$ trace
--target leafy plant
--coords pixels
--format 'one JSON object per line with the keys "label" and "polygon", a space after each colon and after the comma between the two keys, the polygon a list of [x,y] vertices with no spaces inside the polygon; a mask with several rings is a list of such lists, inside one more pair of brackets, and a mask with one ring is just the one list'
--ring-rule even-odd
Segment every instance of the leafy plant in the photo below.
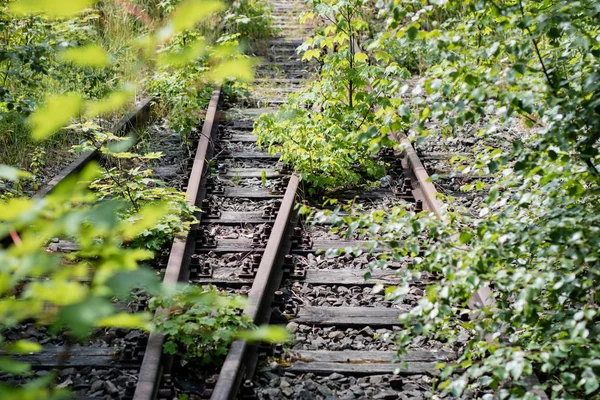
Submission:
{"label": "leafy plant", "polygon": [[[298,50],[304,51],[303,60],[309,61],[315,59],[322,63],[319,75],[308,83],[308,87],[290,99],[279,112],[261,116],[255,126],[259,145],[267,148],[273,154],[281,152],[281,160],[292,165],[313,188],[319,190],[353,186],[383,176],[384,166],[372,158],[382,147],[394,145],[387,137],[387,133],[402,127],[395,115],[395,110],[401,102],[396,96],[400,87],[400,82],[408,77],[407,71],[402,68],[380,49],[369,49],[368,40],[363,44],[367,51],[360,51],[359,41],[369,33],[367,18],[370,14],[371,2],[363,0],[316,0],[311,2],[317,15],[331,22],[322,32],[307,40]],[[315,13],[306,13],[304,19],[314,18]]]}
{"label": "leafy plant", "polygon": [[[146,227],[160,219],[166,211],[158,205],[144,207],[133,215],[134,222],[119,219],[116,215],[124,205],[122,201],[98,202],[96,196],[86,186],[100,174],[97,165],[90,165],[78,176],[72,177],[43,199],[14,198],[0,203],[1,216],[0,235],[5,241],[0,251],[0,280],[2,284],[0,295],[0,333],[30,320],[53,328],[53,332],[63,332],[73,339],[85,338],[96,327],[148,328],[150,319],[148,313],[130,314],[119,311],[113,301],[114,295],[125,296],[132,285],[157,288],[153,272],[136,269],[138,263],[153,257],[149,250],[122,247],[121,242],[135,239]],[[3,356],[0,361],[0,370],[12,374],[32,377],[32,382],[22,387],[16,388],[7,383],[0,383],[0,396],[8,398],[51,398],[65,392],[49,389],[54,375],[35,379],[28,364]],[[56,237],[69,237],[80,249],[73,253],[52,253],[45,250],[46,244]],[[41,351],[42,347],[34,342],[23,340],[15,341],[2,337],[2,348],[13,353]],[[18,171],[3,167],[0,176],[4,179],[12,179]]]}
{"label": "leafy plant", "polygon": [[187,286],[173,295],[153,298],[150,303],[150,308],[155,310],[161,308],[165,312],[158,313],[154,320],[155,327],[165,335],[164,351],[168,354],[182,354],[186,359],[193,360],[200,364],[213,364],[221,360],[226,356],[229,346],[240,330],[246,330],[254,327],[250,319],[240,312],[245,303],[238,297],[219,294],[214,287]]}
{"label": "leafy plant", "polygon": [[[119,312],[114,302],[114,297],[123,297],[132,291],[131,285],[153,286],[157,283],[155,274],[138,268],[139,263],[154,256],[150,250],[122,245],[133,242],[153,229],[176,234],[172,219],[165,222],[164,217],[180,211],[192,212],[178,193],[158,190],[134,194],[146,178],[142,170],[124,166],[124,159],[140,163],[142,157],[127,153],[120,142],[118,148],[107,149],[116,155],[123,169],[108,171],[103,177],[97,165],[91,164],[82,173],[67,180],[44,199],[6,196],[0,204],[0,240],[0,333],[26,321],[48,326],[75,339],[83,339],[97,327],[149,328],[149,313],[132,314]],[[42,104],[26,117],[33,142],[47,139],[82,115],[87,119],[109,115],[133,100],[136,91],[124,85],[119,90],[108,89],[101,99],[91,99],[78,87],[64,89],[46,96]],[[140,37],[131,38],[136,44],[138,70],[152,69],[162,47],[177,35],[194,29],[197,24],[222,8],[221,2],[208,0],[201,2],[187,0],[180,3],[158,29]],[[10,12],[8,20],[18,23],[32,19],[53,28],[87,11],[95,2],[90,0],[59,2],[16,0],[2,3],[2,21],[5,22],[6,5]],[[31,383],[16,388],[7,383],[0,383],[0,397],[47,399],[66,395],[65,391],[52,389],[54,374],[37,380],[30,372],[30,366],[5,356],[0,359],[0,370],[6,373],[31,377]],[[97,68],[105,72],[116,66],[116,60],[99,44],[76,42],[61,54],[61,62],[70,63],[82,68]],[[206,82],[217,82],[238,74],[248,75],[247,63],[235,66],[228,53],[209,58],[211,68],[207,73]],[[42,350],[39,344],[0,337],[3,349],[10,352],[34,352]],[[78,247],[78,251],[66,254],[48,252],[44,246],[55,238],[70,238]],[[4,182],[16,181],[31,175],[12,167],[0,164],[0,179]],[[123,182],[130,169],[134,179],[119,191],[113,186],[116,180]],[[106,192],[103,200],[88,188],[93,181]],[[32,54],[32,62],[24,62],[25,66],[35,65],[37,54]],[[165,204],[156,197],[167,196],[171,202]],[[5,66],[6,58],[0,58],[0,65]],[[8,108],[4,101],[0,106],[3,111]],[[182,63],[192,61],[184,57]]]}
{"label": "leafy plant", "polygon": [[[539,397],[523,377],[536,373],[541,382],[538,388],[554,399],[586,399],[599,397],[597,282],[598,258],[598,135],[600,124],[600,85],[598,77],[600,58],[600,10],[595,2],[537,1],[516,0],[451,2],[391,1],[378,3],[389,24],[373,41],[386,46],[398,60],[421,59],[432,60],[414,89],[415,99],[397,112],[405,115],[412,139],[444,140],[437,127],[450,125],[453,131],[476,126],[477,141],[494,144],[480,147],[460,168],[473,174],[494,174],[494,183],[473,182],[462,190],[481,190],[485,201],[473,216],[451,202],[442,219],[425,212],[418,214],[403,208],[365,213],[349,208],[350,215],[324,213],[317,218],[328,218],[349,234],[358,231],[376,241],[383,254],[371,267],[384,267],[391,261],[408,261],[399,286],[386,289],[389,298],[404,297],[411,282],[429,272],[438,277],[415,308],[401,318],[406,329],[398,335],[398,343],[403,349],[417,336],[437,337],[456,347],[461,357],[454,363],[439,366],[442,371],[436,390],[460,398],[469,395],[486,399],[531,399]],[[493,289],[490,301],[475,312],[468,307],[474,293],[483,288]],[[507,127],[528,127],[515,136],[507,136]]]}
{"label": "leafy plant", "polygon": [[[166,183],[153,177],[152,171],[149,167],[149,163],[162,157],[162,152],[139,154],[125,150],[132,145],[132,137],[120,137],[108,132],[94,129],[91,133],[92,139],[82,145],[74,147],[78,151],[96,148],[105,156],[106,167],[99,178],[91,182],[90,187],[98,193],[100,200],[109,199],[122,199],[126,201],[127,206],[119,213],[119,217],[127,221],[135,222],[135,215],[142,207],[162,204],[168,211],[161,219],[140,233],[129,245],[136,247],[142,247],[156,251],[173,241],[176,236],[187,234],[192,224],[197,222],[194,213],[199,210],[186,202],[186,193],[171,187],[165,187]],[[88,124],[85,129],[93,129]]]}

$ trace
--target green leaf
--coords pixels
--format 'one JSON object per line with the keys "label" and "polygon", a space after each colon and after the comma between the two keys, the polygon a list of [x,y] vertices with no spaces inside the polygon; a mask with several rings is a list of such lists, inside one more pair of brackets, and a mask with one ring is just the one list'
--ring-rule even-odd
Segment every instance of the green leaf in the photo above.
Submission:
{"label": "green leaf", "polygon": [[114,312],[114,305],[108,300],[98,297],[89,297],[82,302],[62,308],[59,313],[58,326],[65,328],[71,332],[77,337],[82,338],[88,335],[97,322],[97,321],[110,315]]}
{"label": "green leaf", "polygon": [[207,52],[208,49],[205,40],[199,40],[188,45],[183,49],[176,52],[165,52],[160,54],[157,60],[157,66],[163,66],[180,67],[196,60]]}
{"label": "green leaf", "polygon": [[109,287],[114,295],[122,299],[125,299],[131,296],[131,293],[134,288],[144,288],[146,293],[153,294],[159,293],[162,286],[159,278],[153,271],[148,268],[144,268],[140,267],[138,270],[121,272],[115,274],[105,282],[105,286]]}
{"label": "green leaf", "polygon": [[64,51],[60,56],[63,61],[70,62],[82,67],[107,67],[110,63],[110,56],[101,46],[92,44],[81,47],[75,48],[70,48]]}
{"label": "green leaf", "polygon": [[24,15],[42,13],[54,18],[69,17],[80,13],[95,3],[95,0],[18,0],[9,4],[10,11],[16,14],[24,16]]}
{"label": "green leaf", "polygon": [[221,1],[211,0],[185,0],[180,3],[170,17],[167,30],[168,30],[169,35],[174,35],[183,31],[194,28],[196,24],[213,14],[224,9],[224,5]]}
{"label": "green leaf", "polygon": [[0,179],[11,181],[16,181],[22,178],[29,178],[32,176],[29,172],[23,171],[17,168],[6,165],[0,165]]}
{"label": "green leaf", "polygon": [[354,57],[355,61],[360,62],[367,62],[369,57],[368,56],[367,54],[363,52],[358,52],[360,53],[356,53]]}
{"label": "green leaf", "polygon": [[98,319],[96,323],[96,327],[115,327],[129,329],[137,329],[150,330],[150,323],[151,315],[148,313],[140,313],[132,314],[124,312]]}
{"label": "green leaf", "polygon": [[163,344],[163,351],[167,354],[168,354],[172,355],[177,353],[178,349],[177,343],[176,343],[172,341],[168,341]]}
{"label": "green leaf", "polygon": [[589,395],[590,394],[598,389],[600,385],[597,378],[594,376],[590,376],[585,378],[585,382],[584,386],[585,390],[585,393]]}
{"label": "green leaf", "polygon": [[412,25],[411,25],[406,32],[407,36],[411,41],[415,39],[417,36],[419,32],[419,30],[416,26]]}
{"label": "green leaf", "polygon": [[319,59],[318,58],[320,57],[321,53],[322,52],[318,49],[310,49],[312,50],[308,50],[303,54],[302,61],[309,61],[313,58]]}
{"label": "green leaf", "polygon": [[238,58],[225,61],[215,66],[207,76],[209,80],[215,83],[221,83],[226,80],[230,79],[234,79],[246,82],[252,81],[254,77],[253,69],[254,61],[248,58]]}
{"label": "green leaf", "polygon": [[85,116],[88,118],[94,118],[98,116],[110,113],[122,108],[135,99],[135,90],[131,89],[122,90],[114,91],[104,98],[96,101],[85,103]]}
{"label": "green leaf", "polygon": [[43,140],[68,124],[70,120],[78,114],[81,108],[82,100],[79,94],[72,93],[61,95],[48,97],[42,107],[37,109],[29,118],[29,122],[32,127],[32,138],[35,140]]}
{"label": "green leaf", "polygon": [[264,325],[253,330],[249,330],[243,331],[237,333],[237,337],[248,341],[253,342],[259,341],[271,343],[281,343],[285,342],[289,339],[289,335],[287,330],[283,326],[269,325],[270,326]]}
{"label": "green leaf", "polygon": [[499,165],[500,164],[496,161],[492,160],[488,165],[488,167],[491,173],[493,173],[498,169]]}
{"label": "green leaf", "polygon": [[12,374],[24,374],[28,373],[32,369],[30,365],[26,363],[13,360],[7,357],[0,357],[0,370]]}
{"label": "green leaf", "polygon": [[463,244],[467,243],[471,238],[473,236],[469,233],[465,232],[461,232],[460,235],[460,243]]}
{"label": "green leaf", "polygon": [[42,346],[38,343],[28,341],[24,340],[19,340],[10,343],[4,348],[9,352],[15,354],[19,354],[36,353],[42,351]]}

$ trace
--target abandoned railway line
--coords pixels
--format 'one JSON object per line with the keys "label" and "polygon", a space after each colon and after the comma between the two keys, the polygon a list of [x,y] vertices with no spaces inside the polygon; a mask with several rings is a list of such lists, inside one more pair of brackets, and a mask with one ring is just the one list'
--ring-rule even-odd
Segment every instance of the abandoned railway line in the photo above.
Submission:
{"label": "abandoned railway line", "polygon": [[[234,341],[222,364],[191,370],[175,356],[166,356],[163,351],[164,337],[158,333],[147,335],[138,331],[117,330],[115,338],[99,340],[97,346],[69,346],[49,341],[41,354],[19,356],[19,360],[30,362],[40,376],[58,368],[58,386],[71,388],[78,398],[110,398],[141,400],[169,400],[178,398],[223,400],[244,399],[423,399],[431,397],[431,382],[439,372],[436,364],[454,361],[456,354],[440,342],[424,340],[398,359],[396,345],[392,340],[398,328],[398,316],[415,304],[424,293],[424,282],[416,282],[403,302],[388,301],[382,293],[374,289],[375,284],[395,285],[397,270],[372,271],[368,280],[364,278],[372,257],[366,254],[325,257],[327,249],[367,248],[367,241],[343,239],[330,233],[326,225],[311,225],[298,215],[297,206],[304,201],[299,177],[282,165],[277,157],[260,150],[252,133],[254,121],[261,113],[270,112],[285,101],[287,94],[299,90],[310,76],[312,66],[300,61],[296,50],[308,30],[295,26],[302,5],[300,1],[272,0],[273,16],[282,35],[268,42],[262,64],[257,71],[257,88],[248,106],[234,110],[223,110],[221,88],[215,88],[201,131],[192,144],[194,156],[187,164],[187,201],[201,208],[199,221],[186,238],[177,239],[156,265],[165,285],[184,281],[194,285],[213,285],[221,291],[248,295],[248,306],[243,312],[257,325],[270,323],[286,325],[292,340],[286,345],[260,346],[240,340]],[[407,139],[398,138],[407,150],[389,155],[392,185],[371,191],[342,193],[339,198],[357,198],[364,206],[410,204],[417,210],[426,209],[440,216],[440,204],[426,169]],[[43,196],[63,178],[78,170],[95,155],[83,156],[38,195]],[[145,101],[131,119],[135,120],[148,110]],[[486,293],[478,293],[474,303],[486,303]],[[69,250],[67,244],[55,250]],[[139,310],[146,304],[134,304]]]}

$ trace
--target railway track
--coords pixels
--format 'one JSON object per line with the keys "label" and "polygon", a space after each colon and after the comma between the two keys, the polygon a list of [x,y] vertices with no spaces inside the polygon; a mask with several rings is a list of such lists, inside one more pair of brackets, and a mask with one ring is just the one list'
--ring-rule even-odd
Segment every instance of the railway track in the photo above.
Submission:
{"label": "railway track", "polygon": [[[359,239],[344,240],[330,233],[326,225],[307,225],[297,216],[295,207],[301,194],[299,179],[278,162],[278,158],[260,150],[252,133],[254,120],[263,112],[270,112],[285,101],[288,94],[299,90],[310,76],[312,66],[301,63],[296,51],[311,27],[297,27],[297,18],[302,9],[302,1],[272,0],[273,16],[283,35],[266,43],[263,63],[257,72],[257,87],[247,108],[222,111],[220,88],[215,89],[192,160],[188,164],[189,176],[186,191],[188,201],[201,208],[200,222],[185,239],[177,239],[156,265],[164,275],[164,284],[187,282],[197,285],[211,284],[223,291],[248,294],[248,305],[244,312],[256,324],[270,323],[286,325],[293,340],[287,345],[259,346],[240,340],[233,343],[223,364],[201,369],[192,369],[163,354],[164,337],[156,332],[148,336],[136,331],[119,331],[120,339],[112,345],[70,348],[71,357],[63,359],[58,345],[39,355],[20,358],[42,371],[58,368],[80,398],[113,398],[143,400],[171,400],[186,394],[191,399],[429,399],[432,379],[439,371],[435,364],[455,360],[455,354],[439,342],[423,340],[399,359],[395,357],[397,348],[392,339],[398,329],[398,315],[409,309],[423,295],[424,283],[415,282],[405,302],[390,302],[374,288],[374,284],[394,285],[403,266],[397,265],[397,270],[374,271],[368,281],[363,277],[371,260],[366,254],[326,257],[327,249],[367,248],[368,242]],[[424,208],[440,214],[436,193],[420,160],[406,139],[400,139],[409,149],[402,154],[385,155],[394,166],[392,173],[393,186],[364,193],[350,192],[340,194],[340,198],[355,199],[365,207],[382,207],[410,203],[418,210]]]}

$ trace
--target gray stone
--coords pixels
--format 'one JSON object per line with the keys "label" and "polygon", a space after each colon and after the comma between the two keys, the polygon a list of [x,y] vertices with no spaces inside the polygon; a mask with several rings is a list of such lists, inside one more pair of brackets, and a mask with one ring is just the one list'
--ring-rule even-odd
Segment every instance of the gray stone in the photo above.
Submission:
{"label": "gray stone", "polygon": [[339,331],[334,331],[330,333],[329,333],[328,337],[331,339],[340,339],[344,338],[344,333]]}
{"label": "gray stone", "polygon": [[328,378],[328,379],[333,380],[338,380],[343,378],[344,376],[342,374],[336,373],[332,373]]}
{"label": "gray stone", "polygon": [[305,388],[312,391],[313,389],[314,391],[317,387],[318,386],[316,382],[315,382],[311,379],[306,379],[303,383]]}
{"label": "gray stone", "polygon": [[398,397],[398,393],[392,390],[389,389],[378,392],[373,397],[374,400],[396,400]]}
{"label": "gray stone", "polygon": [[106,381],[105,383],[104,381],[104,389],[110,394],[114,394],[119,393],[119,391],[117,387],[110,381]]}
{"label": "gray stone", "polygon": [[269,388],[264,390],[264,393],[268,395],[270,399],[275,400],[280,399],[281,397],[281,392],[279,389],[275,388]]}
{"label": "gray stone", "polygon": [[90,390],[91,392],[95,392],[100,390],[103,387],[104,383],[102,380],[96,380],[96,381],[92,383]]}
{"label": "gray stone", "polygon": [[317,390],[320,394],[326,397],[329,396],[333,395],[333,392],[325,385],[320,385]]}
{"label": "gray stone", "polygon": [[293,389],[289,388],[291,387],[286,387],[281,389],[282,394],[286,396],[287,397],[291,397],[294,393]]}
{"label": "gray stone", "polygon": [[349,387],[349,390],[353,392],[355,395],[360,396],[364,394],[364,390],[359,386],[357,385],[353,385]]}
{"label": "gray stone", "polygon": [[352,400],[356,399],[356,398],[355,394],[351,391],[345,391],[340,400]]}
{"label": "gray stone", "polygon": [[298,392],[297,397],[302,400],[314,400],[315,398],[315,396],[311,392],[306,389],[303,388]]}
{"label": "gray stone", "polygon": [[294,322],[289,322],[287,326],[288,331],[292,333],[296,333],[297,332],[299,327],[298,323]]}
{"label": "gray stone", "polygon": [[291,387],[291,386],[287,379],[283,378],[282,377],[280,384],[280,389],[287,388]]}
{"label": "gray stone", "polygon": [[383,381],[383,376],[379,375],[374,375],[376,376],[371,376],[369,380],[371,384],[381,384]]}

